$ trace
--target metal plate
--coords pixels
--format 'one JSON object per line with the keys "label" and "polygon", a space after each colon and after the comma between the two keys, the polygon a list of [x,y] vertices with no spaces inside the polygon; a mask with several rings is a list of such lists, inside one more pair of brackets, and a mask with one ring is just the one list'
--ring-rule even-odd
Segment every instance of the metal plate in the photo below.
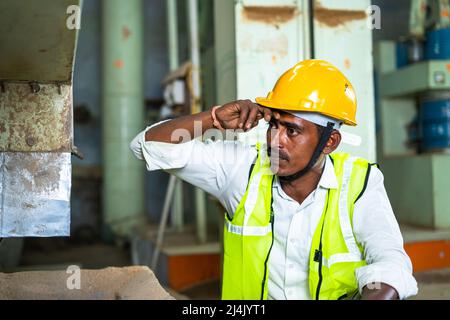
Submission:
{"label": "metal plate", "polygon": [[72,78],[73,64],[76,44],[77,30],[68,28],[67,23],[72,21],[72,11],[67,9],[72,5],[80,5],[80,0],[41,0],[37,1],[21,0],[1,0],[0,5],[0,79],[15,80],[32,80],[40,82],[46,82],[59,81],[70,82]]}
{"label": "metal plate", "polygon": [[37,237],[68,236],[70,232],[70,199],[71,177],[71,153],[7,153],[0,153],[0,237],[16,237],[33,236]]}
{"label": "metal plate", "polygon": [[373,75],[372,40],[372,31],[367,25],[367,10],[372,3],[368,0],[349,0],[345,1],[325,0],[315,0],[314,23],[314,38],[315,58],[327,60],[332,63],[343,72],[354,86],[358,101],[357,120],[358,126],[354,127],[346,126],[341,129],[346,132],[360,137],[362,142],[358,147],[347,144],[342,144],[337,151],[346,152],[366,158],[372,161],[376,161],[375,122]]}
{"label": "metal plate", "polygon": [[59,152],[71,152],[73,131],[72,122],[72,87],[68,85],[57,86],[52,84],[46,85],[40,85],[40,91],[36,93],[32,93],[30,85],[26,83],[4,83],[4,92],[0,92],[0,151],[10,151],[27,152],[31,151],[42,152],[58,151]]}
{"label": "metal plate", "polygon": [[[257,97],[265,97],[275,84],[279,76],[303,58],[304,39],[305,35],[300,1],[276,0],[255,1],[236,2],[235,11],[236,53],[237,99],[249,99],[253,100]],[[265,140],[267,125],[262,120],[259,126],[254,130],[239,135],[239,140],[253,145],[256,141]]]}

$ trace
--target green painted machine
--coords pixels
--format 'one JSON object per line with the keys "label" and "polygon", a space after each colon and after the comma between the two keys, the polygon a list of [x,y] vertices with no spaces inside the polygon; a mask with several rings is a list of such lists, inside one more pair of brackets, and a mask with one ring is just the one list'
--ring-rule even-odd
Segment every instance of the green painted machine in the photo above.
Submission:
{"label": "green painted machine", "polygon": [[[385,177],[385,183],[395,214],[400,222],[433,229],[450,228],[450,157],[449,148],[427,148],[432,141],[425,136],[426,126],[416,119],[423,119],[425,113],[429,113],[430,109],[423,108],[426,97],[443,96],[440,110],[445,111],[446,105],[450,105],[450,100],[445,98],[450,92],[450,59],[432,59],[426,58],[403,66],[399,66],[398,43],[391,41],[380,41],[375,48],[375,66],[377,71],[378,95],[378,114],[381,125],[378,137],[378,158]],[[413,1],[410,30],[411,35],[423,41],[427,31],[441,30],[448,27],[446,20],[438,19],[432,24],[432,16],[424,17],[424,7],[427,1]],[[445,12],[448,1],[442,1],[427,12]],[[437,132],[442,135],[449,124],[445,119],[443,124]],[[449,39],[445,39],[441,45],[448,45]],[[413,139],[418,139],[419,145]],[[425,43],[431,39],[425,39]]]}

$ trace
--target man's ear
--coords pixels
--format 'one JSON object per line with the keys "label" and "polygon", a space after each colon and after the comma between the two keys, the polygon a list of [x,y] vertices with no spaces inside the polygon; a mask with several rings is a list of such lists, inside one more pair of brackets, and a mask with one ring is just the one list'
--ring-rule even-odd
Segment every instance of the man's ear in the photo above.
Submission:
{"label": "man's ear", "polygon": [[340,143],[342,138],[340,132],[337,130],[333,130],[323,150],[323,153],[328,155],[337,149]]}

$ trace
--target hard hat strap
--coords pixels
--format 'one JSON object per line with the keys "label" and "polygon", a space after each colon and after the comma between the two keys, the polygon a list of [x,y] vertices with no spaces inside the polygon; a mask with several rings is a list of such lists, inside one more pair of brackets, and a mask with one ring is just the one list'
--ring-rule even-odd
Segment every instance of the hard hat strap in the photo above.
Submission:
{"label": "hard hat strap", "polygon": [[311,168],[315,165],[321,154],[331,134],[334,129],[334,123],[330,122],[329,121],[319,140],[319,142],[309,162],[305,168],[291,175],[287,176],[280,177],[278,178],[282,181],[290,182],[295,180],[301,177],[311,170]]}

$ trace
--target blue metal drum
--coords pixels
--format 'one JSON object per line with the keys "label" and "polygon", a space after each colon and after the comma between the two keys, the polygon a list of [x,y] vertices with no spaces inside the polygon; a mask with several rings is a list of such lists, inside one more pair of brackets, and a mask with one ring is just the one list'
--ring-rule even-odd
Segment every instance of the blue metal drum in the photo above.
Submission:
{"label": "blue metal drum", "polygon": [[425,59],[430,60],[450,60],[450,29],[439,29],[428,32],[426,38],[427,38],[425,48]]}
{"label": "blue metal drum", "polygon": [[400,41],[396,42],[396,65],[397,69],[399,69],[407,65],[408,65],[408,46],[406,42],[404,41]]}
{"label": "blue metal drum", "polygon": [[435,151],[450,150],[450,91],[443,92],[433,92],[422,99],[420,107],[419,117],[419,121],[421,129],[421,148],[423,152]]}

